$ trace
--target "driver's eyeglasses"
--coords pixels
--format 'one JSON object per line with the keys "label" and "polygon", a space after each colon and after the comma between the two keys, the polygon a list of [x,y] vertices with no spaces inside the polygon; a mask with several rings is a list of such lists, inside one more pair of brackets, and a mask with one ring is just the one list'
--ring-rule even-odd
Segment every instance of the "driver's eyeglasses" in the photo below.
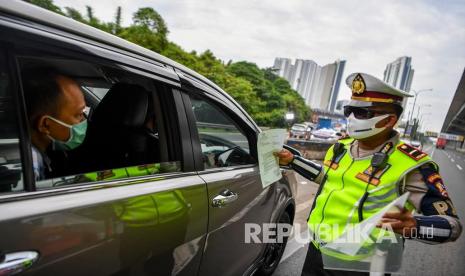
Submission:
{"label": "driver's eyeglasses", "polygon": [[353,113],[355,118],[360,119],[370,119],[378,115],[382,114],[386,114],[386,112],[384,112],[377,110],[370,109],[369,107],[360,107],[348,106],[344,106],[344,115],[345,117],[349,117],[351,113]]}

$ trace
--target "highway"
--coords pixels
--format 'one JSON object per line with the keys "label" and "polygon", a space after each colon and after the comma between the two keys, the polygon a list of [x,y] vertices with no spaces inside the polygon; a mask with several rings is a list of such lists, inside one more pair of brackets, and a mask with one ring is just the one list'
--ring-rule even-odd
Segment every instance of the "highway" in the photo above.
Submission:
{"label": "highway", "polygon": [[[456,242],[436,245],[431,245],[409,240],[406,241],[406,248],[404,252],[404,260],[402,268],[399,275],[465,275],[465,234],[463,234]],[[461,219],[462,224],[464,224],[465,212],[465,153],[461,153],[449,148],[443,150],[439,150],[429,145],[424,149],[440,167],[440,172],[448,189],[449,194]],[[273,275],[276,276],[285,276],[300,275],[304,260],[307,248],[305,245],[298,244],[291,239],[284,255],[284,259]],[[309,209],[302,211],[308,215]],[[310,204],[300,203],[306,207]]]}

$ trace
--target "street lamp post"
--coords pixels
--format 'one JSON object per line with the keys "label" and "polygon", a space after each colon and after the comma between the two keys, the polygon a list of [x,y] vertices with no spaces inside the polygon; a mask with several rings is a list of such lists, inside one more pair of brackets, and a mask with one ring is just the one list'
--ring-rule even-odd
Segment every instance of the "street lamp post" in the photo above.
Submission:
{"label": "street lamp post", "polygon": [[431,115],[433,114],[429,112],[427,113],[423,113],[420,117],[419,121],[420,127],[420,129],[423,129],[423,125],[424,121],[423,118],[425,118],[429,116],[430,115]]}
{"label": "street lamp post", "polygon": [[419,119],[420,111],[421,110],[423,110],[422,107],[431,107],[431,105],[429,104],[422,104],[424,105],[419,105],[418,108],[416,117],[412,120],[414,120],[414,124],[412,128],[412,135],[410,135],[414,138],[419,130],[420,130],[420,125],[421,117],[423,117],[424,113]]}
{"label": "street lamp post", "polygon": [[[428,91],[433,91],[433,89],[423,89],[421,90],[415,91],[417,90],[410,90],[413,91],[415,95],[414,97],[414,101],[411,112],[410,111],[407,119],[407,123],[406,126],[404,130],[404,136],[405,136],[411,120],[412,120],[413,115],[414,113],[416,102],[417,97],[420,93]],[[411,130],[410,132],[410,136],[412,134]],[[413,130],[413,125],[412,128]]]}
{"label": "street lamp post", "polygon": [[416,117],[417,119],[420,114],[420,111],[421,107],[432,107],[432,105],[430,104],[422,104],[424,105],[420,105],[418,108]]}
{"label": "street lamp post", "polygon": [[413,91],[415,95],[414,97],[414,101],[411,114],[409,120],[410,121],[412,119],[416,103],[416,101],[418,94],[423,93],[421,92],[433,91],[433,89],[424,89],[420,90],[417,91],[415,90],[410,90]]}

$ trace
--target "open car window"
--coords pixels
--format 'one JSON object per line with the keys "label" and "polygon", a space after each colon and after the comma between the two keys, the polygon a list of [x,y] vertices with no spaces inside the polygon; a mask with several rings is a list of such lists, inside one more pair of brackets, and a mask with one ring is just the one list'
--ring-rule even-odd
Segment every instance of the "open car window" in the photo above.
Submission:
{"label": "open car window", "polygon": [[[28,108],[29,127],[31,132],[32,153],[39,156],[40,173],[36,174],[36,189],[42,189],[73,184],[91,183],[96,181],[113,180],[182,171],[182,157],[174,150],[168,150],[179,145],[179,133],[172,130],[177,122],[167,121],[166,112],[173,112],[171,95],[160,91],[172,91],[162,82],[124,70],[116,64],[110,65],[63,58],[50,58],[22,56],[18,58],[26,102],[32,102],[40,108],[32,110]],[[63,143],[67,144],[80,133],[74,131],[72,123],[59,116],[66,111],[65,107],[72,107],[76,97],[66,96],[57,100],[43,89],[28,89],[37,78],[34,73],[47,71],[51,72],[52,79],[41,81],[34,85],[42,85],[48,88],[58,86],[59,93],[68,93],[66,89],[77,89],[84,99],[85,105],[82,124],[86,124],[85,134],[79,144],[71,148],[63,148]],[[43,101],[58,103],[54,112],[39,109],[48,107]],[[45,123],[50,126],[50,132],[46,133],[41,130],[40,120],[46,115]],[[67,88],[56,78],[66,78],[68,86],[73,88]],[[70,133],[61,137],[53,133]],[[33,93],[44,93],[39,96]],[[45,140],[46,148],[42,148]]]}

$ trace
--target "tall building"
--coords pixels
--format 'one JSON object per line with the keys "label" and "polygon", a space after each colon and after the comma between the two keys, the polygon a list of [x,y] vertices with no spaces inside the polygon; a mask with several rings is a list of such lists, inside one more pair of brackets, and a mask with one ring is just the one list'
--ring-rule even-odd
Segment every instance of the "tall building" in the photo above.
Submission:
{"label": "tall building", "polygon": [[278,75],[288,80],[292,88],[298,91],[300,95],[304,98],[306,104],[314,108],[332,111],[334,111],[339,91],[341,81],[345,65],[345,61],[337,60],[336,62],[323,66],[319,66],[316,62],[309,60],[297,59],[293,65],[292,60],[288,58],[275,58],[274,67]]}
{"label": "tall building", "polygon": [[[391,63],[387,64],[386,68],[384,72],[384,81],[389,84],[401,90],[408,92],[410,91],[413,78],[414,74],[414,70],[411,65],[412,57],[403,56],[405,57],[400,57]],[[407,101],[406,97],[403,101],[403,105],[404,111]]]}
{"label": "tall building", "polygon": [[386,68],[384,72],[384,81],[389,84],[401,90],[408,92],[410,91],[414,73],[414,70],[411,65],[412,57],[403,56],[405,57],[400,57],[391,63],[387,64]]}
{"label": "tall building", "polygon": [[291,74],[293,69],[292,60],[288,58],[276,58],[274,64],[273,68],[276,70],[278,75],[286,79],[290,79],[291,78]]}

